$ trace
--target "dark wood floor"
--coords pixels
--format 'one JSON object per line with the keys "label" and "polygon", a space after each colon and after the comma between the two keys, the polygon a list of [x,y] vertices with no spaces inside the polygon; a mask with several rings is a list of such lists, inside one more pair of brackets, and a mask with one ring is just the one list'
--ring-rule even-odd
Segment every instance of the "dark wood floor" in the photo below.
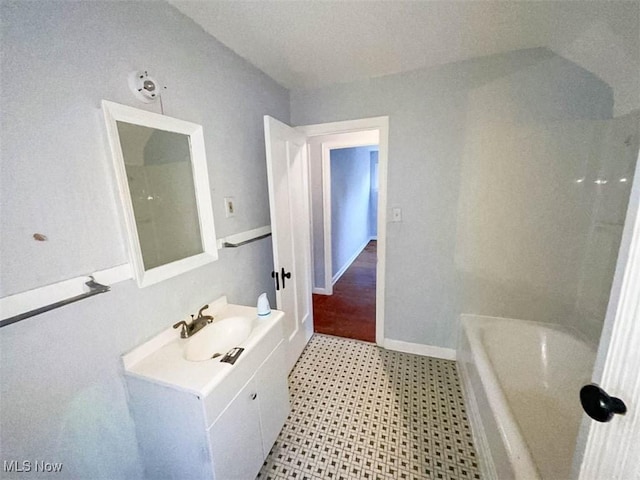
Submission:
{"label": "dark wood floor", "polygon": [[314,324],[315,332],[372,342],[375,342],[376,290],[376,271],[377,241],[370,241],[363,251],[352,264],[333,287],[333,296],[313,294]]}

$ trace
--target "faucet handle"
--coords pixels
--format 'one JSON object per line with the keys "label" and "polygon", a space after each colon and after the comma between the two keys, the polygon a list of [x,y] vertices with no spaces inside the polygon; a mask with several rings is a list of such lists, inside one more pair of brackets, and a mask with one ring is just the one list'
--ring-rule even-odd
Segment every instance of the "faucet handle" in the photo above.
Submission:
{"label": "faucet handle", "polygon": [[182,320],[173,325],[174,329],[179,327],[182,326],[180,334],[181,338],[187,338],[188,336],[188,330],[187,332],[188,324],[183,320]]}
{"label": "faucet handle", "polygon": [[207,305],[206,303],[203,307],[202,306],[198,312],[197,317],[198,318],[203,317],[202,312],[209,307],[208,303]]}

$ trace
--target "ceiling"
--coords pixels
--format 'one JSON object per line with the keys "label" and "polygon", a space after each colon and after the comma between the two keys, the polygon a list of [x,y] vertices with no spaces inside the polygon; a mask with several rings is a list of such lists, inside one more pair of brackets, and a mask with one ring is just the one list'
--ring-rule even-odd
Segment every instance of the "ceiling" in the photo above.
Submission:
{"label": "ceiling", "polygon": [[412,70],[492,54],[527,48],[546,47],[586,68],[620,91],[622,98],[615,101],[627,101],[629,96],[639,96],[640,48],[639,12],[640,2],[565,0],[553,2],[533,1],[402,1],[398,0],[376,1],[241,1],[194,1],[168,0],[179,10],[224,44],[287,88],[312,88]]}

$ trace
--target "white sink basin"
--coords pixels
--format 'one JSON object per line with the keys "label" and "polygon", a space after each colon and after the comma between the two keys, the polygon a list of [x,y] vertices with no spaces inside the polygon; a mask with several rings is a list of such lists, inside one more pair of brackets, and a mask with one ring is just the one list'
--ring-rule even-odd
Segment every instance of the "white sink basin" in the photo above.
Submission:
{"label": "white sink basin", "polygon": [[219,355],[223,355],[233,348],[238,346],[242,342],[250,335],[253,325],[253,319],[248,317],[235,316],[216,321],[205,327],[191,338],[187,343],[184,353],[184,359],[191,361],[205,361]]}

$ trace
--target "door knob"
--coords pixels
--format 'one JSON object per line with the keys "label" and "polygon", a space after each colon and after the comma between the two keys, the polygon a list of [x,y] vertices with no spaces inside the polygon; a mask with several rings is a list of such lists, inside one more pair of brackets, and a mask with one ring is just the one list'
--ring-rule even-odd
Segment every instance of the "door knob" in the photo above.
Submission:
{"label": "door knob", "polygon": [[582,387],[580,391],[580,401],[585,412],[593,419],[600,422],[607,422],[611,420],[615,414],[625,414],[627,410],[625,403],[619,398],[609,396],[605,391],[595,384],[590,384]]}
{"label": "door knob", "polygon": [[284,290],[285,286],[285,278],[290,279],[291,277],[291,272],[286,272],[283,266],[281,270],[282,283],[282,287]]}

